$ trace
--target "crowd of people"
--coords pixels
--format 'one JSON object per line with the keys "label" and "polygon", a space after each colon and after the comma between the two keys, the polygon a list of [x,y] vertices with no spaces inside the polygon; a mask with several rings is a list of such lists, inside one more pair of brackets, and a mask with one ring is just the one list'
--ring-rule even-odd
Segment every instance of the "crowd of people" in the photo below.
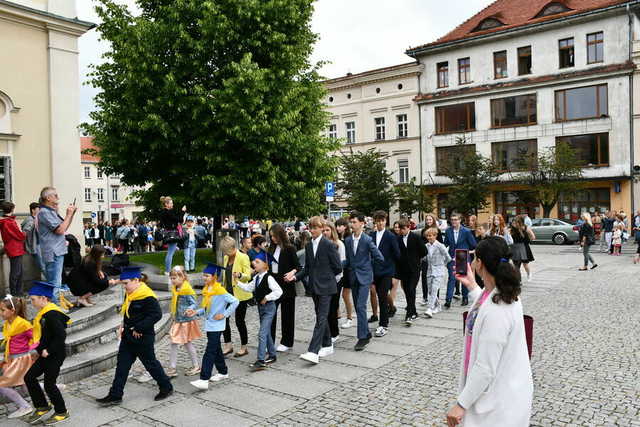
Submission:
{"label": "crowd of people", "polygon": [[[188,215],[186,206],[176,210],[170,197],[162,197],[158,222],[130,224],[124,220],[116,229],[107,223],[86,225],[85,238],[89,251],[65,279],[83,307],[93,305],[91,297],[111,286],[122,283],[126,296],[121,309],[120,343],[115,377],[107,396],[96,400],[102,406],[120,405],[131,366],[138,358],[160,388],[155,400],[162,400],[174,393],[171,378],[178,376],[178,350],[182,345],[188,353],[192,364],[183,374],[199,378],[190,383],[199,391],[230,377],[224,358],[249,356],[246,312],[257,309],[259,321],[257,350],[251,371],[262,371],[277,362],[278,354],[292,351],[296,328],[296,298],[310,296],[315,308],[314,330],[306,351],[300,358],[315,366],[338,349],[333,345],[340,339],[340,331],[356,326],[357,341],[352,349],[359,353],[375,340],[392,333],[389,319],[398,314],[397,295],[401,288],[406,302],[402,323],[409,328],[422,317],[429,319],[450,308],[456,299],[469,308],[465,323],[459,395],[447,415],[448,424],[497,425],[508,419],[510,425],[529,425],[533,389],[520,297],[522,284],[534,277],[530,265],[534,260],[531,244],[536,238],[527,215],[518,215],[507,224],[501,214],[492,215],[481,225],[476,216],[451,215],[448,222],[427,213],[423,227],[418,228],[414,221],[404,218],[389,225],[387,212],[377,211],[369,218],[357,211],[333,221],[319,216],[284,224],[246,219],[239,224],[225,218],[222,228],[239,231],[239,239],[226,235],[218,244],[223,256],[222,266],[210,262],[203,272],[204,286],[200,294],[190,285],[188,273],[195,271],[194,249],[211,244],[211,222]],[[56,381],[65,356],[64,345],[68,320],[61,297],[63,260],[70,242],[65,236],[77,208],[69,205],[64,218],[58,215],[58,194],[51,186],[41,191],[40,201],[31,205],[31,214],[20,228],[12,217],[14,206],[5,201],[0,228],[9,259],[29,254],[42,269],[46,280],[35,282],[29,291],[30,303],[39,311],[32,323],[26,320],[24,295],[17,272],[11,272],[10,295],[0,302],[5,351],[0,393],[19,406],[10,418],[22,417],[32,423],[56,424],[70,417]],[[103,272],[103,260],[109,248],[146,250],[159,244],[166,248],[165,267],[172,293],[169,364],[165,369],[154,354],[154,324],[162,318],[160,304],[139,267],[125,267],[117,280]],[[592,218],[586,211],[581,217],[580,238],[586,269],[598,267],[588,249],[600,238],[605,249],[616,255],[628,229],[624,217],[614,213]],[[184,265],[174,265],[173,257],[179,245],[185,249]],[[25,384],[33,405],[28,404],[13,388]],[[200,359],[194,341],[206,338],[208,343]],[[640,213],[633,220],[633,232],[640,234]],[[238,333],[240,346],[234,350],[233,330]],[[36,379],[44,373],[44,391]],[[278,336],[278,310],[280,314],[280,340]]]}

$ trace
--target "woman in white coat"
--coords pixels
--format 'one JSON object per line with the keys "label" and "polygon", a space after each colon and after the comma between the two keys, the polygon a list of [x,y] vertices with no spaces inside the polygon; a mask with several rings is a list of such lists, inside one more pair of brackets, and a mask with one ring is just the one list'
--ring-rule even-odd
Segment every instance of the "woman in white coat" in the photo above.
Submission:
{"label": "woman in white coat", "polygon": [[[530,422],[533,392],[533,383],[526,342],[522,305],[520,300],[521,284],[519,272],[509,260],[510,254],[505,240],[499,237],[490,237],[477,244],[473,264],[469,266],[466,276],[456,275],[457,279],[469,289],[469,300],[474,302],[469,312],[465,328],[465,342],[460,377],[460,386],[457,401],[447,415],[448,426],[453,427],[461,424],[465,427],[528,427]],[[485,290],[478,287],[474,272],[484,280]]]}

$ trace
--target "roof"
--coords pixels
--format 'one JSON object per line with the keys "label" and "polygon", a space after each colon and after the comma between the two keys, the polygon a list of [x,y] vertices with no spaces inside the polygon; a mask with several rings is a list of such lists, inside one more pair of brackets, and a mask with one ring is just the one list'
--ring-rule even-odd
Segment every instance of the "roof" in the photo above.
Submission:
{"label": "roof", "polygon": [[93,142],[94,137],[80,137],[81,147],[81,162],[99,162],[101,157],[88,154],[84,154],[84,151],[88,149],[97,149]]}
{"label": "roof", "polygon": [[[632,2],[629,0],[496,0],[485,8],[444,36],[434,42],[411,48],[406,53],[412,55],[424,49],[456,41],[460,41],[468,38],[502,32],[506,30],[525,27],[536,24],[553,21],[587,12]],[[567,11],[546,16],[539,16],[544,9],[551,4],[559,5]],[[493,20],[498,21],[503,25],[476,31],[485,20]]]}
{"label": "roof", "polygon": [[369,75],[378,74],[386,72],[393,71],[412,66],[418,65],[418,61],[414,61],[406,63],[370,70],[355,74],[349,73],[345,76],[329,79],[322,82],[325,84],[332,84],[360,77],[364,77]]}
{"label": "roof", "polygon": [[0,0],[0,5],[4,5],[8,6],[24,11],[24,12],[36,14],[44,17],[80,26],[85,30],[83,31],[88,31],[96,27],[97,24],[87,21],[81,20],[76,17],[74,18],[70,18],[35,8],[26,6],[24,5],[7,0]]}

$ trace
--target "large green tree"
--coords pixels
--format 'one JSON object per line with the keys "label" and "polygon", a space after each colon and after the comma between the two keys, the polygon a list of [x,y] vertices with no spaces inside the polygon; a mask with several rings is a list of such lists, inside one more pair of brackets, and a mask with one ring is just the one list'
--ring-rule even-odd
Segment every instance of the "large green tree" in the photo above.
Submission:
{"label": "large green tree", "polygon": [[432,212],[434,208],[434,200],[432,196],[425,193],[424,188],[417,184],[415,178],[412,178],[410,182],[396,185],[395,190],[395,197],[397,201],[396,211],[402,215],[406,215],[410,217],[417,212]]}
{"label": "large green tree", "polygon": [[391,204],[395,197],[392,175],[386,168],[386,162],[387,156],[372,148],[366,151],[360,152],[349,151],[341,154],[340,161],[338,187],[342,197],[346,199],[351,209],[359,211],[367,215],[371,214],[376,210],[383,210],[388,212]]}
{"label": "large green tree", "polygon": [[92,122],[83,126],[93,136],[101,159],[100,167],[107,173],[121,175],[125,184],[145,187],[140,194],[144,206],[157,206],[160,195],[173,195],[177,205],[187,204],[191,212],[206,214],[232,213],[242,215],[281,218],[315,213],[322,209],[321,190],[325,181],[335,174],[335,161],[327,154],[337,148],[335,142],[321,136],[327,120],[322,100],[325,93],[318,72],[318,64],[311,64],[309,59],[317,37],[310,28],[314,0],[136,0],[142,14],[135,16],[113,0],[99,0],[97,10],[102,22],[98,28],[101,38],[109,42],[111,47],[105,55],[105,62],[93,68],[91,84],[101,90],[96,98],[97,110],[90,115]]}

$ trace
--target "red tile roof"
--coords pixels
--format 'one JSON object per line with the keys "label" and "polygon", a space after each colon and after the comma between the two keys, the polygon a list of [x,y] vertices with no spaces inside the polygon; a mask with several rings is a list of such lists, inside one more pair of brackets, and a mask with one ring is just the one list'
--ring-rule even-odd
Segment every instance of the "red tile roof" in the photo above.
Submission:
{"label": "red tile roof", "polygon": [[[480,35],[495,33],[505,30],[558,19],[586,12],[629,2],[629,0],[497,0],[485,8],[444,36],[434,42],[411,48],[406,52],[410,55],[417,50]],[[550,3],[559,3],[570,10],[557,14],[535,18]],[[473,31],[487,18],[494,18],[505,25],[480,31]]]}
{"label": "red tile roof", "polygon": [[88,149],[97,149],[93,143],[94,137],[80,137],[81,143],[81,161],[86,162],[100,162],[100,158],[101,157],[82,153]]}

